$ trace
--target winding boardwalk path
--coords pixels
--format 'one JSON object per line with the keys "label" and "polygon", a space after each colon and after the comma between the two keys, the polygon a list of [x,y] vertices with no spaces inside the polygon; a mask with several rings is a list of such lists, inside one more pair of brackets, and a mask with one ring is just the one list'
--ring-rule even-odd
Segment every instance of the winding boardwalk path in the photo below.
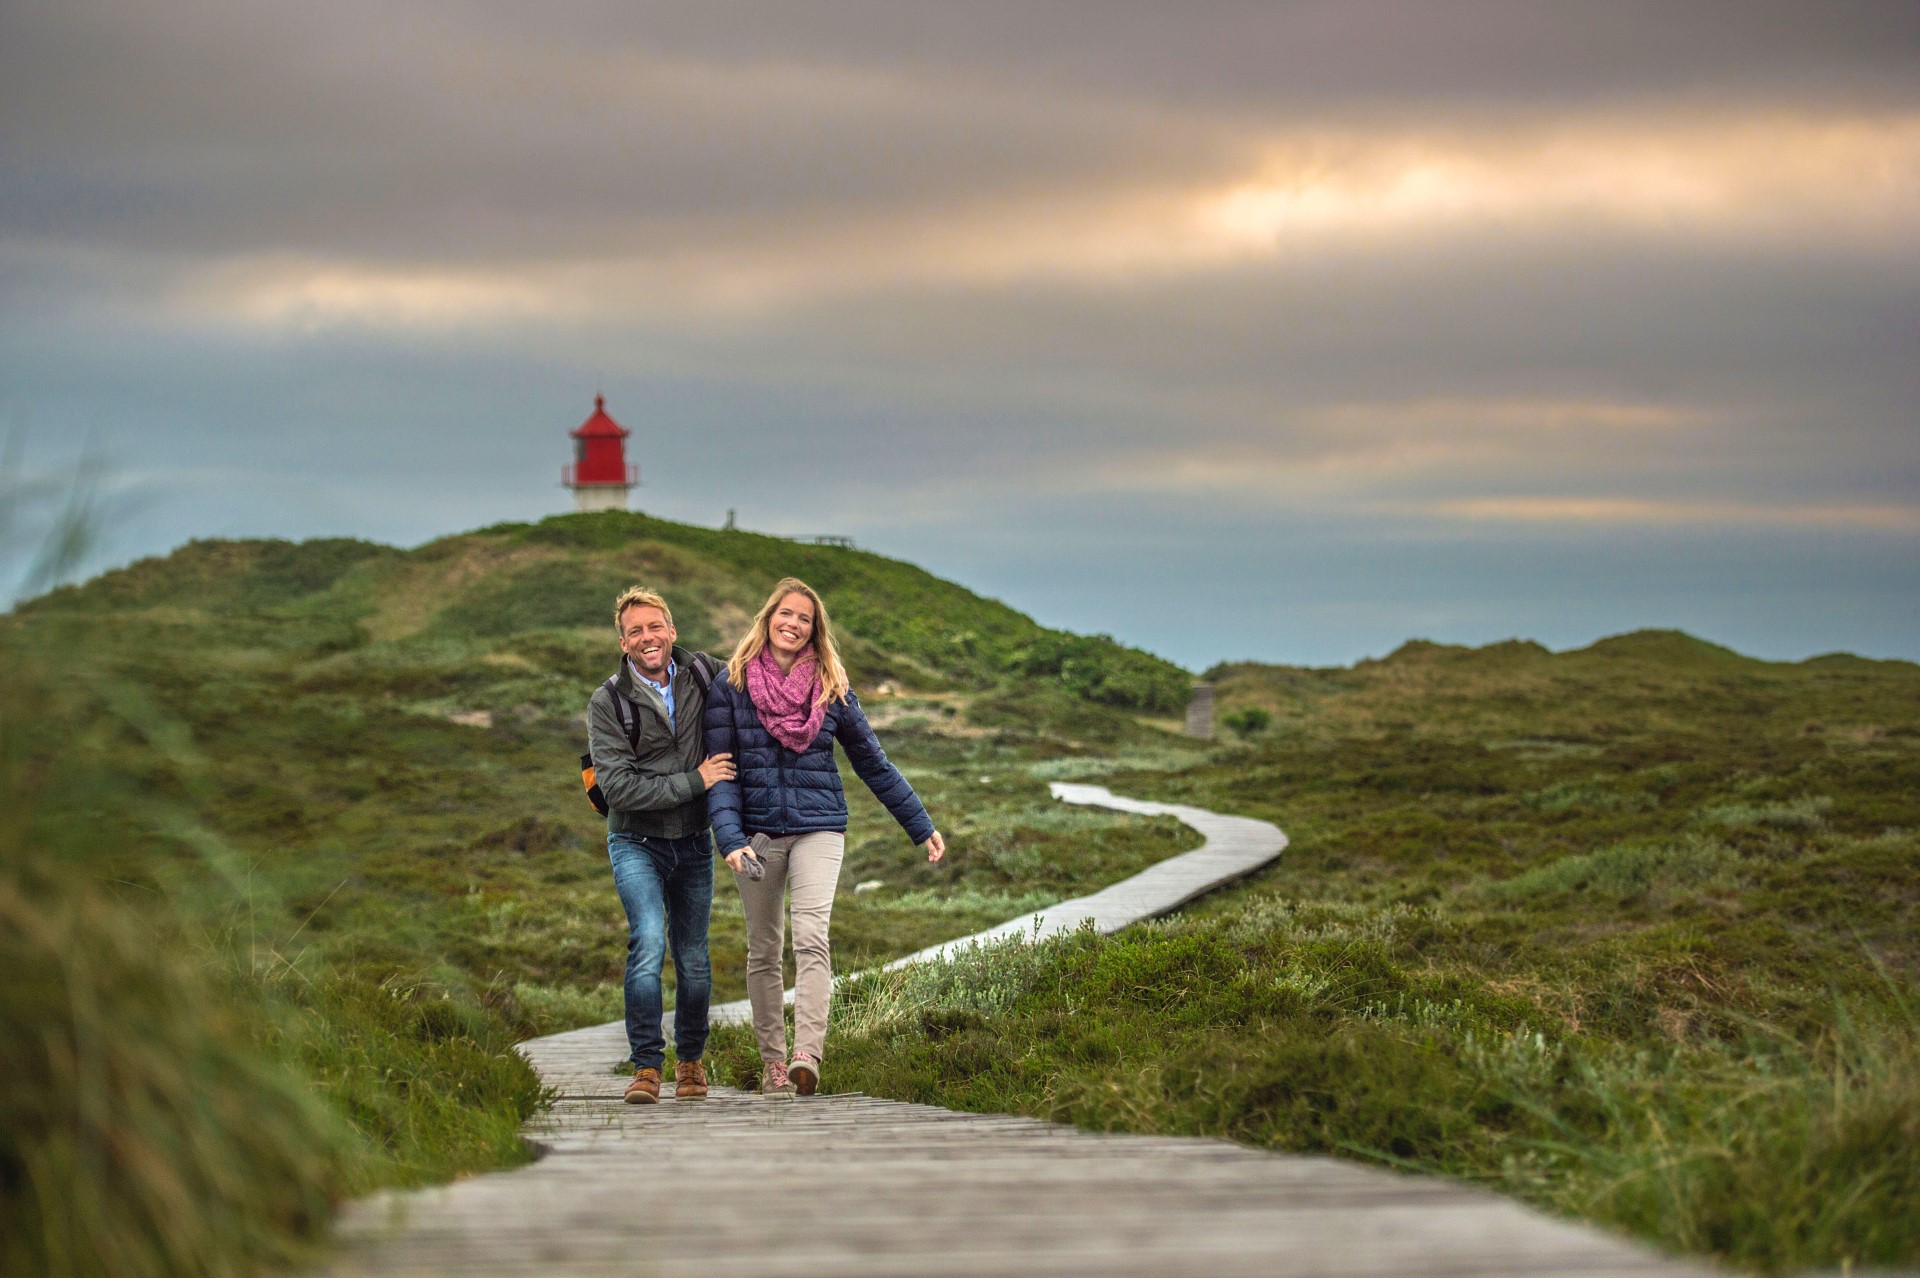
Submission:
{"label": "winding boardwalk path", "polygon": [[[327,1271],[338,1278],[402,1275],[697,1275],[703,1278],[1025,1275],[1406,1275],[1667,1275],[1706,1274],[1586,1228],[1554,1220],[1488,1193],[1322,1158],[1272,1154],[1213,1140],[1090,1134],[1028,1118],[968,1114],[851,1094],[779,1101],[717,1087],[707,1101],[626,1107],[614,1063],[626,1054],[623,1027],[615,1023],[529,1041],[520,1048],[559,1097],[526,1131],[547,1152],[533,1165],[421,1192],[383,1195],[351,1205],[340,1222],[346,1246]],[[1278,856],[1287,839],[1274,825],[1197,809],[1116,798],[1098,786],[1055,784],[1059,799],[1179,817],[1206,835],[1205,845],[1104,890],[899,961],[936,961],[957,945],[1012,934],[1049,935],[1088,923],[1104,933],[1167,911]],[[716,1020],[742,1017],[744,1003],[715,1007]]]}

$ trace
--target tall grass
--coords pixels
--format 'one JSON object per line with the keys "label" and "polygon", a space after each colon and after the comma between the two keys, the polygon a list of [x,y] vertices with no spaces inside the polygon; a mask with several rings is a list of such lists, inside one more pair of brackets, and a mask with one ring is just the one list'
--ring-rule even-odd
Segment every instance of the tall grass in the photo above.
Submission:
{"label": "tall grass", "polygon": [[191,815],[196,757],[191,736],[134,688],[90,668],[84,633],[0,633],[8,678],[0,688],[0,1061],[0,1272],[81,1278],[244,1274],[303,1261],[322,1243],[335,1201],[379,1185],[419,1183],[527,1157],[516,1130],[541,1100],[537,1079],[510,1049],[521,1023],[509,993],[493,994],[427,959],[414,971],[343,968],[299,948],[304,921],[280,904],[269,878],[252,881],[239,854]]}
{"label": "tall grass", "polygon": [[164,915],[128,903],[105,873],[112,850],[83,835],[56,849],[38,835],[48,772],[71,763],[63,753],[36,748],[27,726],[52,720],[55,702],[37,693],[32,672],[15,663],[0,694],[0,963],[0,1060],[0,1270],[11,1273],[129,1278],[239,1273],[300,1258],[322,1229],[343,1182],[344,1125],[309,1091],[289,1057],[259,1047],[268,1025],[261,1008],[228,998],[221,981],[183,955],[186,938]]}
{"label": "tall grass", "polygon": [[1809,1263],[1878,1266],[1913,1263],[1920,1253],[1920,1019],[1905,1005],[1889,1017],[1858,1018],[1842,1007],[1833,1032],[1808,1045],[1761,1025],[1741,1048],[1676,1053],[1664,1060],[1580,1059],[1568,1089],[1599,1118],[1605,1137],[1597,1140],[1557,1112],[1540,1090],[1515,1089],[1550,1131],[1533,1146],[1539,1162],[1515,1167],[1503,1180],[1570,1214],[1606,1221],[1686,1250],[1714,1253],[1743,1266],[1777,1270]]}
{"label": "tall grass", "polygon": [[[1264,902],[1210,921],[976,948],[950,963],[865,975],[840,987],[827,1061],[831,1086],[977,1110],[1025,1112],[1103,1130],[1219,1135],[1282,1149],[1332,1153],[1471,1180],[1573,1216],[1617,1226],[1675,1249],[1716,1254],[1747,1269],[1912,1263],[1920,1253],[1920,1022],[1891,983],[1884,999],[1836,1006],[1832,1031],[1810,1042],[1758,1021],[1732,1041],[1635,1047],[1563,1029],[1523,999],[1421,967],[1413,950],[1455,926],[1434,909],[1287,908]],[[759,1069],[744,1029],[719,1034],[715,1058],[745,1080]]]}

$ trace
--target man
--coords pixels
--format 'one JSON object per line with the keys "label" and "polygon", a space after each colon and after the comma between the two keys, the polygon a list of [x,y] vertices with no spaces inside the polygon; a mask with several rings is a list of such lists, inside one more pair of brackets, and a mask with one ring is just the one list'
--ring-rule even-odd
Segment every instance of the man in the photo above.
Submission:
{"label": "man", "polygon": [[625,1018],[634,1072],[624,1100],[637,1104],[658,1102],[664,1058],[662,963],[670,946],[677,982],[675,1016],[676,1098],[699,1099],[708,1093],[702,1061],[707,1036],[711,977],[707,938],[714,876],[705,793],[713,785],[736,775],[729,754],[705,758],[702,727],[706,685],[716,664],[711,657],[675,647],[677,633],[664,598],[635,586],[617,597],[614,616],[623,658],[619,673],[593,693],[588,708],[589,743],[595,775],[608,804],[608,844],[613,877],[630,925],[624,983]]}

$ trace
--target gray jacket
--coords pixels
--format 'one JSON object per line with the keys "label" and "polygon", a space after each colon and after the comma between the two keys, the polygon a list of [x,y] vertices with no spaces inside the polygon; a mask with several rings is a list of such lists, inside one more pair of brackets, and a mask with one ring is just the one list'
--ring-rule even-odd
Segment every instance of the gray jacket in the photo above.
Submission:
{"label": "gray jacket", "polygon": [[[696,768],[704,758],[703,716],[706,699],[692,676],[693,654],[677,646],[673,649],[675,714],[671,725],[667,720],[665,702],[658,690],[635,678],[626,659],[622,658],[614,692],[603,684],[593,692],[588,709],[589,744],[596,777],[608,804],[609,831],[661,838],[679,838],[701,833],[708,825],[705,786]],[[629,741],[612,698],[623,695],[639,725],[637,753]]]}

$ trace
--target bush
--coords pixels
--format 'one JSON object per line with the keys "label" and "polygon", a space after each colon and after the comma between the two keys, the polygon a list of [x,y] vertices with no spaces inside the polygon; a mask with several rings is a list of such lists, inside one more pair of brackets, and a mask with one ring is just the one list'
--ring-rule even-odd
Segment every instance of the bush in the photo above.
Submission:
{"label": "bush", "polygon": [[1257,707],[1247,707],[1223,716],[1222,722],[1244,740],[1269,729],[1273,720],[1270,711]]}
{"label": "bush", "polygon": [[1054,680],[1073,693],[1099,703],[1148,714],[1175,714],[1182,711],[1190,698],[1192,681],[1189,673],[1157,657],[1121,645],[1106,635],[1082,636],[1048,632],[1009,653],[1004,664],[1009,673]]}

